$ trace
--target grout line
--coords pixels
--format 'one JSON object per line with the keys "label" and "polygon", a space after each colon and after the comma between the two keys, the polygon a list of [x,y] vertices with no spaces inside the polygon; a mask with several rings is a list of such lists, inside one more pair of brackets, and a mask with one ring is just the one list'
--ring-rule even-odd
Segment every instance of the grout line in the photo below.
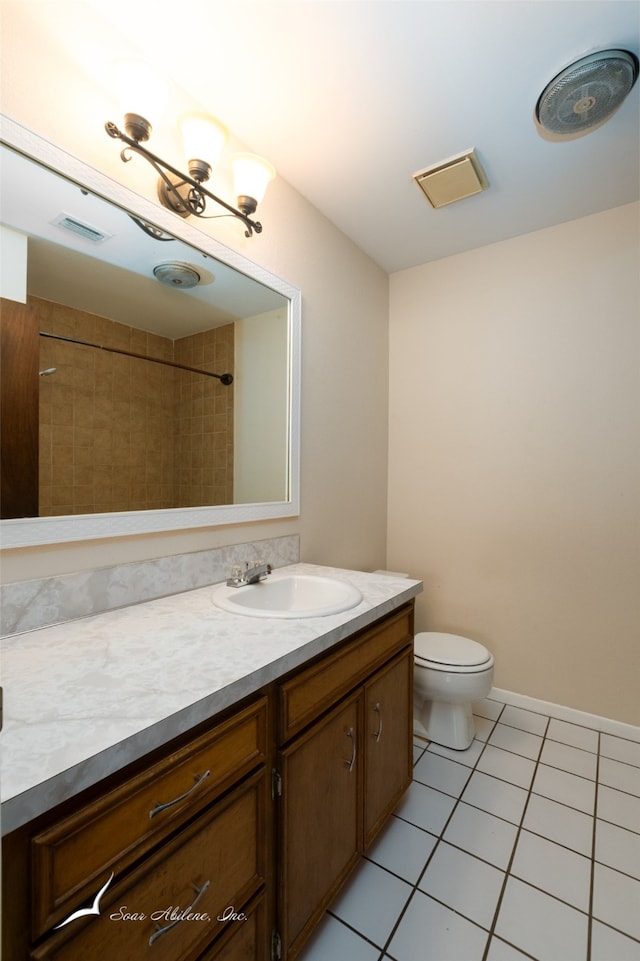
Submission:
{"label": "grout line", "polygon": [[482,961],[487,961],[491,943],[495,933],[496,926],[510,874],[523,825],[531,796],[533,787],[546,737],[546,732],[549,726],[550,719],[548,717],[538,756],[536,760],[528,791],[527,796],[517,828],[516,834],[508,863],[504,872],[504,877],[502,887],[496,905],[492,921],[490,926],[489,935]]}
{"label": "grout line", "polygon": [[[419,885],[427,870],[441,842],[443,842],[443,837],[456,810],[461,802],[461,797],[468,784],[475,769],[487,746],[487,741],[482,742],[478,741],[483,745],[473,765],[468,767],[468,776],[466,779],[458,797],[453,799],[455,802],[438,836],[435,844],[426,861],[424,866],[412,888],[412,890],[389,935],[384,945],[381,957],[383,957],[388,950],[392,940],[405,914],[417,891],[419,891]],[[499,713],[497,718],[493,721],[494,727],[498,720],[504,709],[504,704]],[[446,796],[452,798],[452,796],[443,791],[438,791]],[[433,750],[431,754],[436,756],[443,757],[443,755],[437,755]],[[439,790],[429,785],[424,785],[434,790]],[[475,924],[483,930],[476,922],[470,922]],[[452,760],[445,756],[444,760]],[[421,891],[426,897],[430,896]],[[454,910],[447,906],[450,910]]]}
{"label": "grout line", "polygon": [[592,948],[593,910],[594,897],[595,875],[596,832],[597,824],[598,796],[598,791],[599,783],[598,779],[600,762],[600,743],[601,737],[599,732],[597,742],[598,750],[596,764],[596,776],[593,815],[591,856],[590,875],[589,904],[589,910],[587,936],[587,954],[586,961],[590,961]]}
{"label": "grout line", "polygon": [[379,951],[380,949],[378,945],[360,931],[358,930],[342,918],[334,913],[330,908],[324,913],[331,917],[334,920],[341,924],[350,931],[372,947]]}

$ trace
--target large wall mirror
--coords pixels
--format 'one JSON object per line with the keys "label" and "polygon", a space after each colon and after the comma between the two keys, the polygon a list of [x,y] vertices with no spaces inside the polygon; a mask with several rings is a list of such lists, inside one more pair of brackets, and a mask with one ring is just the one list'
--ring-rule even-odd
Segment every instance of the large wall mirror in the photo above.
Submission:
{"label": "large wall mirror", "polygon": [[[2,547],[14,547],[200,527],[298,515],[299,509],[300,291],[170,213],[127,190],[4,117],[0,163],[2,202],[1,232],[10,286],[25,276],[26,298],[6,297],[6,271],[3,283],[2,335],[4,362]],[[25,426],[29,405],[35,405],[36,432]]]}

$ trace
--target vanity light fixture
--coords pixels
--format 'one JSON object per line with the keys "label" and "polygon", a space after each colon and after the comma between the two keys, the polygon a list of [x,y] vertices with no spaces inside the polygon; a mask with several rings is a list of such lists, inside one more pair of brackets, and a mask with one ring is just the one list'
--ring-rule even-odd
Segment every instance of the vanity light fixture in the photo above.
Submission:
{"label": "vanity light fixture", "polygon": [[[162,86],[144,65],[130,61],[124,61],[117,65],[117,78],[121,102],[130,106],[123,108],[125,133],[109,120],[104,127],[110,137],[120,140],[126,145],[121,152],[121,158],[126,164],[131,158],[130,151],[143,157],[158,174],[158,198],[162,205],[184,218],[191,216],[203,218],[235,216],[245,224],[245,237],[262,232],[262,225],[251,218],[264,196],[268,183],[275,177],[275,168],[262,158],[252,154],[239,154],[232,158],[232,165],[237,203],[235,208],[202,185],[211,178],[213,167],[218,160],[228,137],[226,129],[216,120],[201,114],[192,114],[185,117],[181,125],[188,170],[187,175],[141,145],[150,139],[153,121],[161,109]],[[210,214],[206,213],[208,199],[224,209],[228,214]]]}

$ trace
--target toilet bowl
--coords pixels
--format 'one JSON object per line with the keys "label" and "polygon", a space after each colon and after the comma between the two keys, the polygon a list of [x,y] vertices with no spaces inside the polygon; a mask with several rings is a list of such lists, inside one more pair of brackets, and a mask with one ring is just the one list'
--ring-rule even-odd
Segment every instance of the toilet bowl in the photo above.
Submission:
{"label": "toilet bowl", "polygon": [[472,715],[472,704],[488,695],[493,684],[494,658],[484,646],[468,638],[457,635],[433,632],[421,632],[414,637],[414,732],[440,745],[457,750],[463,750],[469,747],[476,734]]}

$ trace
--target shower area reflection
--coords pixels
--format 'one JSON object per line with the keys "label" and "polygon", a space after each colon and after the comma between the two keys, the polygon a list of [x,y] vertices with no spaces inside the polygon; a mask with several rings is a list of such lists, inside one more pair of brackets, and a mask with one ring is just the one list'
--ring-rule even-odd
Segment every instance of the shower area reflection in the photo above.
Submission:
{"label": "shower area reflection", "polygon": [[41,331],[39,354],[41,371],[52,375],[40,378],[39,417],[39,516],[176,508],[233,503],[234,455],[234,392],[230,373],[234,363],[234,334],[233,323],[175,340],[34,297],[28,300],[36,310]]}

